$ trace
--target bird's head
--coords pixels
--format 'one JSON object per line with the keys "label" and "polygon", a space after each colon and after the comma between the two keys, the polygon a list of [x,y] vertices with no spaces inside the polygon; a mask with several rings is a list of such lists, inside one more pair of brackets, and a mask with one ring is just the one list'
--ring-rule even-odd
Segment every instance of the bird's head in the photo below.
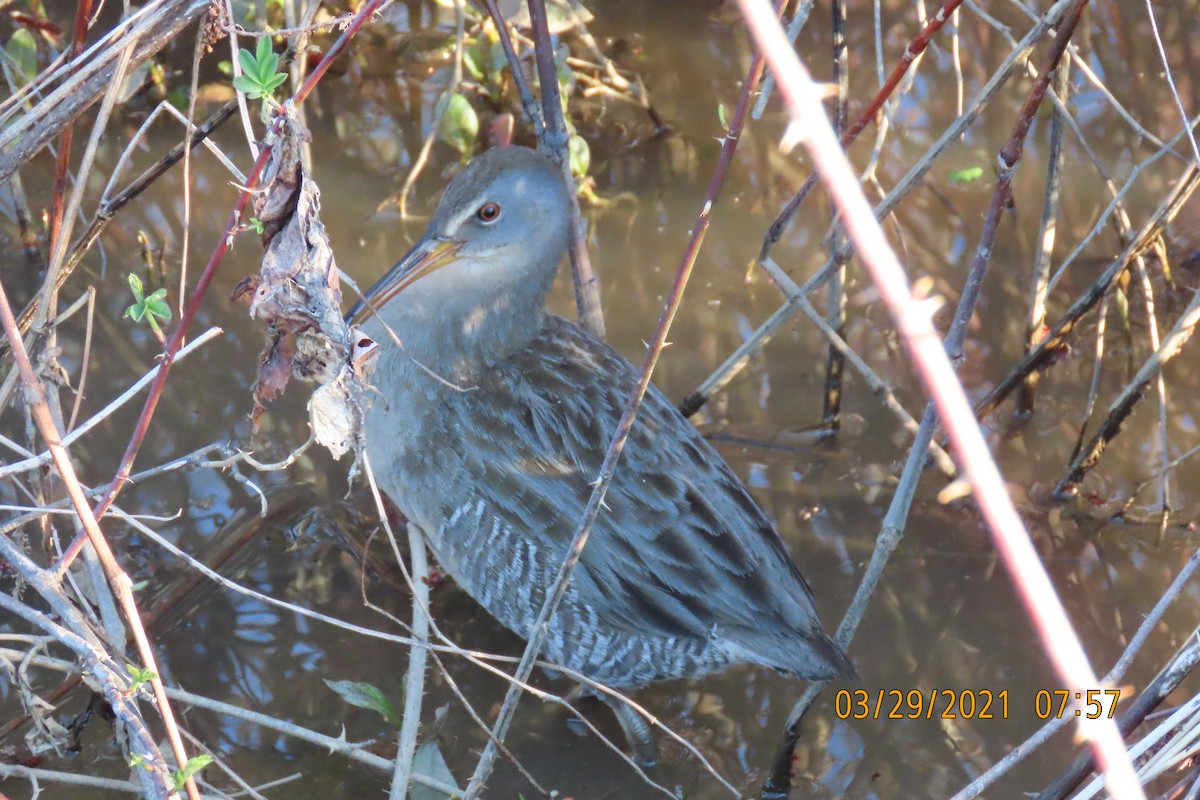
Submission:
{"label": "bird's head", "polygon": [[528,148],[512,146],[487,150],[452,180],[441,199],[424,235],[384,277],[377,281],[350,313],[351,322],[361,322],[394,302],[402,306],[412,301],[452,319],[455,307],[470,315],[475,309],[527,311],[531,303],[540,310],[567,245],[569,197],[559,169],[546,155]]}

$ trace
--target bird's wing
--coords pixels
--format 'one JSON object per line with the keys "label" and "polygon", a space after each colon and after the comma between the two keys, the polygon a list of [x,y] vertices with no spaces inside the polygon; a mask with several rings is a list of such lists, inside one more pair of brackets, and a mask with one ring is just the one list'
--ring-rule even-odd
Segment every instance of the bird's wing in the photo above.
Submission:
{"label": "bird's wing", "polygon": [[[806,636],[820,629],[809,590],[768,520],[724,461],[659,391],[650,387],[572,581],[576,590],[607,624],[639,634],[704,638],[744,630],[748,636]],[[498,365],[480,396],[492,401],[475,403],[465,394],[454,424],[459,457],[476,490],[487,494],[488,513],[517,534],[533,538],[556,569],[581,518],[609,442],[637,377],[635,367],[613,350],[559,317],[548,317],[546,329],[529,353]]]}

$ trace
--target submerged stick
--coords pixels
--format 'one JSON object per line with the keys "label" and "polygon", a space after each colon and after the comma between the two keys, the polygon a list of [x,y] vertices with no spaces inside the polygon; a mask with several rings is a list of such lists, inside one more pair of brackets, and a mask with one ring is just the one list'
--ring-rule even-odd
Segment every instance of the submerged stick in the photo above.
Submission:
{"label": "submerged stick", "polygon": [[1200,318],[1200,290],[1196,290],[1187,308],[1164,339],[1160,347],[1153,352],[1111,405],[1106,419],[1089,443],[1073,459],[1064,478],[1060,480],[1054,491],[1061,498],[1075,492],[1088,471],[1095,466],[1109,441],[1119,433],[1119,429],[1152,380],[1159,376],[1166,364],[1178,354],[1184,343],[1191,337]]}

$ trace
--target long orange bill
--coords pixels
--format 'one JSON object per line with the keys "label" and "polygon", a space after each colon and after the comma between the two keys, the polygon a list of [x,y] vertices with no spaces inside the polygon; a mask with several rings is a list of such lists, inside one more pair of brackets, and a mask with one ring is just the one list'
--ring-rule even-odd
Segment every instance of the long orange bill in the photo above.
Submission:
{"label": "long orange bill", "polygon": [[462,243],[447,239],[423,238],[387,273],[369,289],[346,316],[350,324],[361,324],[366,318],[380,310],[398,294],[414,282],[453,261]]}

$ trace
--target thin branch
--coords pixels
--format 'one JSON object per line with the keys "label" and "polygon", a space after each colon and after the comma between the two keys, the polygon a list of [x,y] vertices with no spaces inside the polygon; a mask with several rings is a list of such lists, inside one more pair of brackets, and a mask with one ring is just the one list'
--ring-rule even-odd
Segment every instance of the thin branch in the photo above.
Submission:
{"label": "thin branch", "polygon": [[[554,52],[549,31],[544,0],[527,0],[535,48],[535,55],[539,78],[543,128],[538,130],[539,146],[554,156],[559,163],[564,182],[570,187],[575,187],[575,180],[570,168],[569,137],[563,111]],[[587,224],[580,211],[577,191],[570,191],[569,196],[569,230],[568,251],[571,265],[579,325],[601,340],[605,334],[605,325],[601,308],[598,279],[592,267],[587,247]]]}

